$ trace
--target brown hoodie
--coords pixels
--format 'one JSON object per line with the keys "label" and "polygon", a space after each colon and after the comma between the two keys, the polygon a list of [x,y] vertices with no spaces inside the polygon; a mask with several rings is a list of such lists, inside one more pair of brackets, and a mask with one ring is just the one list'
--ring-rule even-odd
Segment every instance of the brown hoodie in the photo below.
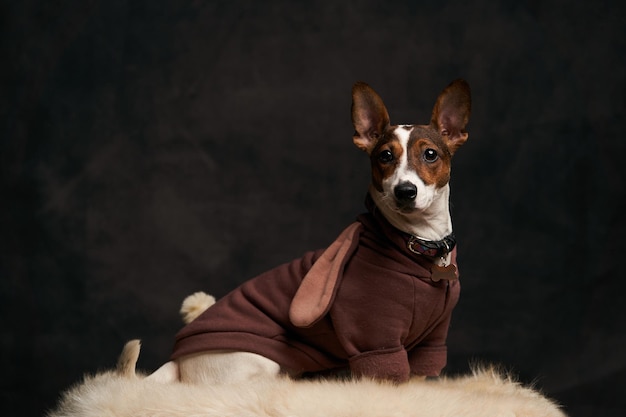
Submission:
{"label": "brown hoodie", "polygon": [[[358,216],[356,225],[351,225],[354,235],[345,255],[339,261],[338,275],[329,295],[331,300],[318,318],[304,325],[296,326],[289,317],[293,298],[307,273],[325,251],[321,250],[306,253],[303,257],[275,268],[245,283],[221,299],[177,334],[172,359],[209,350],[232,350],[253,352],[273,360],[296,374],[330,371],[349,368],[353,375],[404,381],[412,374],[436,377],[446,364],[446,339],[452,311],[459,298],[460,285],[458,280],[433,282],[430,278],[432,264],[429,258],[411,252],[407,247],[408,235],[392,227],[368,198],[369,213]],[[451,262],[456,263],[454,250]]]}

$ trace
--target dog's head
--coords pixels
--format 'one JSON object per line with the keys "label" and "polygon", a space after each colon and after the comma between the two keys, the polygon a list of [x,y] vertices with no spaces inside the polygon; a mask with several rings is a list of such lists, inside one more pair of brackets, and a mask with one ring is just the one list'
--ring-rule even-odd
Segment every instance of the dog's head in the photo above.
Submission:
{"label": "dog's head", "polygon": [[380,209],[384,212],[407,218],[423,215],[433,209],[433,203],[441,198],[447,198],[452,156],[467,139],[468,135],[465,129],[471,110],[470,86],[463,80],[456,80],[443,90],[436,101],[429,125],[391,125],[387,110],[380,96],[365,83],[358,83],[353,86],[352,118],[355,132],[353,139],[355,145],[370,155],[372,170],[372,183],[371,192]]}

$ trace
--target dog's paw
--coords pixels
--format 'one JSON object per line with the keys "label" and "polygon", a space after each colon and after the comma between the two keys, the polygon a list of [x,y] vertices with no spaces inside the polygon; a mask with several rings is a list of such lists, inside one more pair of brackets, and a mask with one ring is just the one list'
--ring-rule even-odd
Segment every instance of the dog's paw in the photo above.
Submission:
{"label": "dog's paw", "polygon": [[188,324],[194,320],[207,309],[213,305],[216,301],[214,297],[205,293],[200,291],[193,294],[185,298],[182,304],[180,312],[181,315],[185,324]]}

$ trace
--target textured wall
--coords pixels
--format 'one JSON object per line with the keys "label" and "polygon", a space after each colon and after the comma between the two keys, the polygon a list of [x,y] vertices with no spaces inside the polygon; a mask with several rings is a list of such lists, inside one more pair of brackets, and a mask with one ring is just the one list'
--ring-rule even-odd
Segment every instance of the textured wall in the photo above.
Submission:
{"label": "textured wall", "polygon": [[150,371],[166,360],[179,325],[178,307],[184,296],[201,289],[219,296],[256,273],[328,243],[360,210],[369,178],[367,158],[351,144],[350,91],[353,81],[367,81],[382,95],[394,123],[427,122],[436,94],[455,77],[467,78],[474,92],[469,141],[454,158],[452,186],[453,218],[458,239],[463,291],[449,336],[449,373],[466,372],[469,360],[497,361],[563,402],[572,415],[618,415],[626,406],[622,391],[626,381],[626,300],[619,242],[624,230],[623,120],[626,101],[626,7],[620,1],[476,1],[426,2],[160,1],[86,0],[53,2],[21,1],[0,5],[2,58],[0,159],[2,172],[0,296],[3,377],[0,406],[33,417],[54,404],[58,393],[85,373],[112,366],[124,342],[133,337],[144,340],[140,367]]}

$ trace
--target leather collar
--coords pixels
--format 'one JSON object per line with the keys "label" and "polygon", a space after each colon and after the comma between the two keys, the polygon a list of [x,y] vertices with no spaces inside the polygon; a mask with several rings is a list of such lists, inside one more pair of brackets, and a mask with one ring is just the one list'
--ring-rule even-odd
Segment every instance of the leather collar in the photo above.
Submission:
{"label": "leather collar", "polygon": [[425,240],[413,235],[408,235],[407,242],[407,247],[411,252],[435,258],[439,258],[447,256],[454,248],[456,244],[456,239],[454,233],[451,234],[438,241],[433,241]]}

